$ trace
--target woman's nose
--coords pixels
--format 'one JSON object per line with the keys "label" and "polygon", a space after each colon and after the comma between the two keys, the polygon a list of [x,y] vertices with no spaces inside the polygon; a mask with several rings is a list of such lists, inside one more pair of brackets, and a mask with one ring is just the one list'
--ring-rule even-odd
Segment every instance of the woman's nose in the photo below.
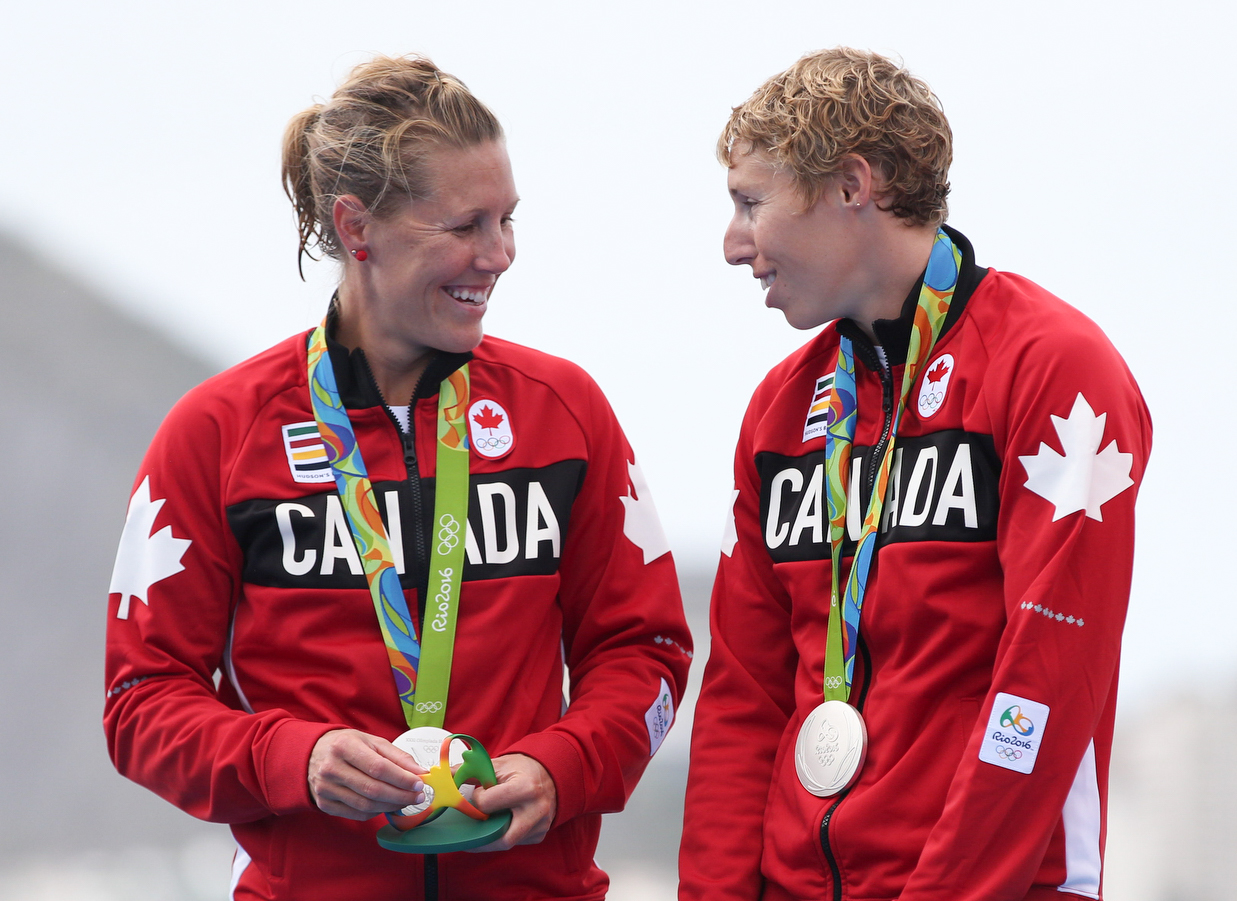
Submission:
{"label": "woman's nose", "polygon": [[514,238],[509,229],[500,228],[486,233],[483,246],[479,248],[475,266],[479,270],[495,274],[501,274],[509,268],[515,256]]}
{"label": "woman's nose", "polygon": [[744,224],[739,222],[737,216],[730,221],[723,238],[723,251],[726,261],[732,265],[750,264],[755,255],[754,247],[751,240],[750,229]]}

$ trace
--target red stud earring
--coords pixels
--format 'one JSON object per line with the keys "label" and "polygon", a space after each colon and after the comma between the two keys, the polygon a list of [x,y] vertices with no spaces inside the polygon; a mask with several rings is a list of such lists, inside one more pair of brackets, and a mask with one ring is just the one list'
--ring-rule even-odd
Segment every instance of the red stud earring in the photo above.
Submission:
{"label": "red stud earring", "polygon": [[350,251],[354,258],[359,262],[364,262],[368,257],[367,252],[363,249]]}

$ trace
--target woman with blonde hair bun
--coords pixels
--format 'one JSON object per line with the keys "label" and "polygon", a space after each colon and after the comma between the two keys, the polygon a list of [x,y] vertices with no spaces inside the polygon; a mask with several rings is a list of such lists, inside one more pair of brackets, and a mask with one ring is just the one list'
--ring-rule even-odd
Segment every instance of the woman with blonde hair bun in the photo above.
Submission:
{"label": "woman with blonde hair bun", "polygon": [[[733,509],[712,598],[710,657],[695,715],[680,867],[682,901],[897,899],[901,901],[1039,901],[1101,897],[1106,778],[1117,693],[1117,663],[1132,569],[1135,495],[1150,451],[1152,425],[1136,383],[1117,352],[1094,322],[1026,278],[977,265],[971,242],[946,222],[952,135],[940,103],[925,83],[896,62],[871,52],[838,48],[807,54],[734,109],[717,144],[735,209],[722,243],[727,262],[752,269],[772,307],[797,329],[824,328],[770,372],[753,395],[736,447]],[[1045,234],[1043,252],[1075,254]]]}
{"label": "woman with blonde hair bun", "polygon": [[[119,771],[197,817],[231,824],[238,845],[230,888],[233,899],[450,898],[604,898],[607,880],[593,861],[602,812],[619,811],[670,726],[691,655],[672,559],[634,455],[597,385],[570,363],[483,334],[482,322],[498,280],[515,258],[512,217],[518,200],[500,125],[461,82],[422,57],[378,58],[357,67],[330,100],[293,117],[285,139],[282,173],[297,214],[300,258],[317,251],[340,263],[341,279],[323,322],[194,388],[167,416],[137,474],[110,590],[105,723],[111,754]],[[468,747],[471,781],[456,791],[449,768]],[[493,758],[493,778],[479,762],[482,749]],[[445,822],[457,831],[425,842]],[[455,808],[418,826],[445,802]]]}

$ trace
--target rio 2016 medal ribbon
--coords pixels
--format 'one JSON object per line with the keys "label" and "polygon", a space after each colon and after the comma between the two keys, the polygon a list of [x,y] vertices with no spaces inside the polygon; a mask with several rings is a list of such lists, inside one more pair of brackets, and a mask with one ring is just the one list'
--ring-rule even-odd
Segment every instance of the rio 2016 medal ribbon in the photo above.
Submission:
{"label": "rio 2016 medal ribbon", "polygon": [[311,406],[336,484],[343,510],[364,569],[405,720],[410,727],[444,725],[465,549],[461,536],[467,520],[469,489],[469,455],[465,414],[469,405],[470,381],[467,363],[446,377],[439,385],[434,523],[426,615],[419,638],[412,619],[357,439],[339,394],[327,343],[325,320],[312,334],[307,349],[307,371]]}
{"label": "rio 2016 medal ribbon", "polygon": [[859,711],[848,704],[859,635],[859,623],[900,424],[906,402],[943,329],[959,275],[961,254],[943,230],[938,229],[917,302],[899,400],[880,437],[885,446],[880,456],[869,501],[844,589],[841,583],[842,547],[847,525],[847,496],[844,475],[850,472],[851,451],[858,421],[853,342],[841,335],[826,423],[825,450],[831,555],[831,593],[824,665],[824,702],[811,711],[799,730],[795,750],[796,771],[804,788],[817,797],[828,797],[843,791],[856,781],[866,756],[867,731]]}
{"label": "rio 2016 medal ribbon", "polygon": [[[411,735],[409,751],[414,757],[425,742],[441,742],[441,764],[431,766],[425,778],[426,801],[389,816],[394,834],[378,834],[379,844],[390,849],[420,853],[461,850],[482,845],[504,833],[511,816],[509,812],[489,818],[471,806],[471,793],[459,790],[468,777],[487,785],[494,784],[494,768],[480,742],[467,736],[452,736],[441,728],[445,720],[464,559],[469,490],[469,451],[466,413],[469,404],[470,381],[467,363],[446,377],[439,385],[435,499],[425,623],[417,634],[356,436],[339,394],[327,343],[325,320],[311,335],[307,348],[307,371],[311,406],[335,481],[346,519],[363,566],[404,717]],[[462,754],[460,773],[473,773],[452,784],[453,744],[471,747]],[[433,828],[417,831],[415,840],[403,840],[399,830],[434,820]],[[444,810],[453,815],[442,820]]]}

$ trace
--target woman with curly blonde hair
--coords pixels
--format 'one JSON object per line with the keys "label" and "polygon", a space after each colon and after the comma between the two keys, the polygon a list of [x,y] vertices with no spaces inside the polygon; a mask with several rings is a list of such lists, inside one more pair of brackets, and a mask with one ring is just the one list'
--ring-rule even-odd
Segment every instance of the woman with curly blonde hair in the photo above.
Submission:
{"label": "woman with curly blonde hair", "polygon": [[[723,242],[728,263],[750,266],[772,306],[795,328],[825,328],[768,374],[751,399],[736,449],[733,509],[712,598],[712,648],[696,713],[680,866],[680,899],[898,899],[902,901],[998,901],[1100,898],[1107,776],[1117,691],[1117,662],[1132,568],[1135,494],[1150,450],[1151,423],[1138,388],[1119,355],[1094,323],[1026,278],[977,265],[970,241],[946,223],[952,136],[940,104],[926,84],[895,62],[874,53],[840,48],[808,54],[735,108],[718,143],[735,209]],[[1044,237],[1049,253],[1073,252]]]}

